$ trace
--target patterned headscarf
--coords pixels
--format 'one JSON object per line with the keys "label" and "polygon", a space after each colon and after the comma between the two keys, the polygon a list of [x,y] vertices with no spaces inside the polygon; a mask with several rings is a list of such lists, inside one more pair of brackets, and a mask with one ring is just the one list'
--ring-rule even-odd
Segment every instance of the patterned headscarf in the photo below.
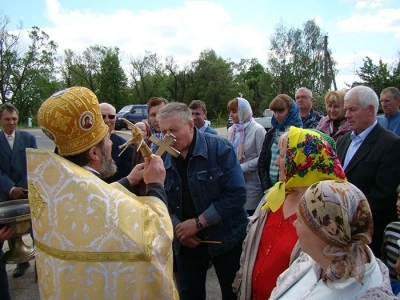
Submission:
{"label": "patterned headscarf", "polygon": [[235,150],[237,157],[240,163],[245,157],[245,147],[244,149],[245,141],[245,135],[244,130],[252,120],[253,113],[251,107],[249,103],[246,99],[242,98],[237,98],[238,102],[238,110],[239,122],[238,124],[234,123],[232,130],[228,132],[228,139],[232,144]]}
{"label": "patterned headscarf", "polygon": [[296,102],[292,99],[292,105],[285,119],[280,123],[279,123],[275,117],[275,115],[272,116],[271,123],[272,127],[276,129],[278,131],[287,131],[285,130],[291,126],[302,127],[303,127],[303,124],[300,115],[300,111],[299,107]]}
{"label": "patterned headscarf", "polygon": [[365,272],[365,254],[373,232],[373,221],[372,216],[368,202],[364,194],[354,185],[346,181],[327,180],[316,183],[310,186],[307,190],[299,203],[299,213],[309,228],[318,236],[328,244],[324,250],[325,256],[331,261],[326,274],[323,278],[324,281],[329,280],[334,281],[354,277],[362,284]]}
{"label": "patterned headscarf", "polygon": [[285,180],[277,182],[268,192],[265,197],[266,202],[263,208],[270,209],[274,212],[278,210],[285,200],[285,195],[291,192],[292,188],[299,187],[307,187],[321,180],[346,180],[344,171],[337,156],[330,143],[325,140],[321,134],[316,131],[307,129],[303,129],[291,126],[288,133],[288,139],[285,164]]}

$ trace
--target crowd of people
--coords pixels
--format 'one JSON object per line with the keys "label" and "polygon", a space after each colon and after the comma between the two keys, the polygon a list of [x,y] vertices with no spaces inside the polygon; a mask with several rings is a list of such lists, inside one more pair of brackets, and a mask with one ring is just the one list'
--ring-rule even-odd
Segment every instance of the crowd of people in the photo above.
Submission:
{"label": "crowd of people", "polygon": [[[205,299],[207,271],[212,263],[217,275],[223,299],[395,299],[400,292],[400,174],[400,91],[391,86],[381,91],[380,97],[368,86],[356,86],[347,91],[329,91],[325,97],[326,115],[314,110],[312,91],[303,87],[296,90],[294,99],[285,94],[277,95],[268,106],[273,111],[272,128],[267,131],[254,120],[250,102],[239,96],[226,104],[234,125],[228,129],[227,139],[220,137],[207,120],[206,104],[200,100],[194,100],[188,105],[153,96],[148,103],[148,119],[135,124],[143,134],[141,142],[158,155],[146,155],[138,150],[139,144],[131,145],[122,152],[120,148],[126,141],[115,133],[116,109],[109,103],[99,103],[95,94],[85,87],[73,87],[56,93],[44,101],[38,112],[38,121],[42,131],[56,144],[56,152],[37,148],[34,136],[18,128],[18,110],[11,103],[0,105],[0,200],[28,199],[35,210],[32,221],[40,295],[42,299],[125,299],[129,297],[140,299]],[[10,299],[4,262],[0,262],[0,299]],[[5,240],[11,241],[12,230],[4,225],[0,230],[0,251]],[[15,269],[16,276],[22,276],[29,263],[25,262]],[[173,143],[161,145],[149,136],[160,139],[173,137]],[[378,116],[379,101],[384,113]]]}

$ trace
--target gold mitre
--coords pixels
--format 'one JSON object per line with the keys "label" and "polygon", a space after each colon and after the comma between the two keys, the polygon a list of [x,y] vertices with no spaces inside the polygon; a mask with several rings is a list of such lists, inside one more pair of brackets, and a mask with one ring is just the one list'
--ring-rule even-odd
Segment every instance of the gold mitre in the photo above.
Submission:
{"label": "gold mitre", "polygon": [[82,153],[101,142],[108,132],[108,127],[103,121],[97,97],[92,91],[84,87],[71,87],[54,94],[43,103],[39,109],[38,114],[38,121],[43,131],[50,139],[54,141],[58,148],[59,154],[63,156],[70,156]]}

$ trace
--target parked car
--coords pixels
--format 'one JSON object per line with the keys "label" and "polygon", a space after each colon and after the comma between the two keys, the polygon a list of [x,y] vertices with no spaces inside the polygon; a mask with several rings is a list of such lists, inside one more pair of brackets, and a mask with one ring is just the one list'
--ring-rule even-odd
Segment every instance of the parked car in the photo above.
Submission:
{"label": "parked car", "polygon": [[269,109],[265,109],[261,117],[257,118],[254,118],[254,120],[260,124],[266,129],[270,129],[272,126],[271,124],[271,120],[273,115],[273,111]]}
{"label": "parked car", "polygon": [[127,125],[121,118],[124,118],[128,120],[133,123],[136,123],[144,120],[148,118],[147,109],[147,104],[131,104],[133,105],[128,105],[122,108],[116,115],[115,131],[116,130],[120,130],[124,128],[129,129]]}

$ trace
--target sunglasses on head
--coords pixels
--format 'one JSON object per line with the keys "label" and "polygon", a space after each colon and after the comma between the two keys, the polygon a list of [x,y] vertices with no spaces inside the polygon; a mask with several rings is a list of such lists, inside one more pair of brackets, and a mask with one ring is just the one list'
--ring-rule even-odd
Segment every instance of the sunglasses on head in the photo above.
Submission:
{"label": "sunglasses on head", "polygon": [[115,119],[116,115],[102,115],[103,120],[104,119],[107,117],[109,118],[107,119],[113,120],[111,119]]}

